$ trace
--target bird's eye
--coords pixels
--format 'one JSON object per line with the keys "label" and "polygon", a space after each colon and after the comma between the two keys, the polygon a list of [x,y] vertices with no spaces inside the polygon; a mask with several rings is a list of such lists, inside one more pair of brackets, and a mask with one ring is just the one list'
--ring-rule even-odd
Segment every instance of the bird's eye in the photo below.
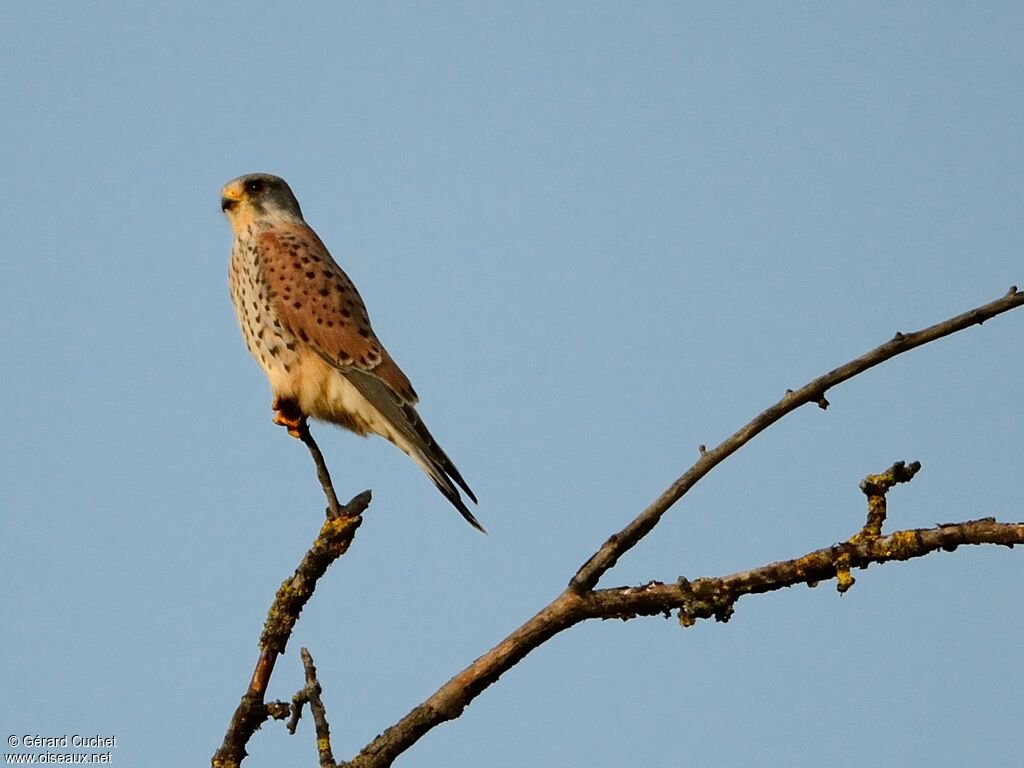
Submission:
{"label": "bird's eye", "polygon": [[246,186],[247,191],[251,193],[258,193],[263,191],[265,186],[264,182],[261,180],[252,180],[247,183]]}

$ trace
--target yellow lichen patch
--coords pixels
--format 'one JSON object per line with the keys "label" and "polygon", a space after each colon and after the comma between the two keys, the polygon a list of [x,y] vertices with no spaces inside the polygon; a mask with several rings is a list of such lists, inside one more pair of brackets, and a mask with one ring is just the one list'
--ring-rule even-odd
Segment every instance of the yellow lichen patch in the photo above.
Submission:
{"label": "yellow lichen patch", "polygon": [[318,536],[319,539],[333,539],[346,533],[352,527],[358,524],[359,518],[344,516],[326,520]]}
{"label": "yellow lichen patch", "polygon": [[895,559],[903,560],[912,557],[918,548],[917,534],[913,531],[902,531],[892,534],[889,538],[889,546],[887,547],[886,554]]}
{"label": "yellow lichen patch", "polygon": [[795,573],[799,578],[804,579],[807,573],[813,570],[818,565],[817,558],[814,553],[804,556],[794,561],[793,566]]}
{"label": "yellow lichen patch", "polygon": [[839,556],[836,561],[836,565],[837,589],[841,594],[846,592],[856,582],[850,571],[850,558],[848,554],[844,553]]}
{"label": "yellow lichen patch", "polygon": [[342,516],[334,518],[327,518],[315,542],[311,551],[319,551],[327,554],[332,561],[343,555],[347,550],[362,519],[357,516]]}
{"label": "yellow lichen patch", "polygon": [[864,477],[863,484],[871,486],[879,486],[885,488],[891,486],[893,482],[891,470],[880,474],[870,474]]}
{"label": "yellow lichen patch", "polygon": [[296,588],[294,576],[284,580],[277,591],[276,596],[280,602],[294,599],[305,594],[306,590],[301,590]]}

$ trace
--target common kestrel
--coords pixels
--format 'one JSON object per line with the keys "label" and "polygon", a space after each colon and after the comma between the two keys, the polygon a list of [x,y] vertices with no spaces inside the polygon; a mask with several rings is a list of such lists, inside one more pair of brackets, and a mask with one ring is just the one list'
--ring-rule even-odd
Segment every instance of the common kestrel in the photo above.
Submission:
{"label": "common kestrel", "polygon": [[416,411],[417,396],[408,379],[375,336],[360,295],[314,231],[304,222],[299,205],[287,182],[277,176],[259,173],[240,176],[222,189],[222,208],[235,232],[228,271],[231,296],[248,349],[268,376],[273,394],[274,422],[287,427],[290,435],[299,437],[298,427],[307,416],[327,421],[362,435],[373,433],[384,437],[410,456],[471,525],[484,530],[462,499],[456,483],[475,504],[477,499],[451,460],[433,438]]}

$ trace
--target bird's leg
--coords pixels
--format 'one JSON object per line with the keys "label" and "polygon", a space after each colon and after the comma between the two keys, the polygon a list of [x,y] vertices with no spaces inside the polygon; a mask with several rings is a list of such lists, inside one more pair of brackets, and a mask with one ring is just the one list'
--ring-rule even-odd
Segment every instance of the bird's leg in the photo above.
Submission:
{"label": "bird's leg", "polygon": [[300,410],[296,401],[288,399],[283,399],[279,397],[275,397],[272,403],[272,408],[276,412],[273,420],[275,424],[287,427],[289,435],[295,438],[300,438],[300,427],[305,423],[305,417]]}

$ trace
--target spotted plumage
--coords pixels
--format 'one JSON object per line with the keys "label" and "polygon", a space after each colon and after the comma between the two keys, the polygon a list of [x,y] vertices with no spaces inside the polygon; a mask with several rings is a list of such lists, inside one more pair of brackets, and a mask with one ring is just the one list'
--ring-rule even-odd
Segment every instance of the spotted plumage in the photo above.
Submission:
{"label": "spotted plumage", "polygon": [[408,379],[376,337],[359,293],[313,230],[305,223],[297,200],[284,180],[267,174],[247,174],[228,183],[222,191],[222,208],[232,226],[234,237],[229,266],[229,282],[232,299],[247,347],[268,376],[274,397],[275,422],[287,426],[292,436],[306,416],[334,423],[362,435],[382,435],[410,456],[426,473],[442,493],[474,527],[484,530],[461,498],[460,487],[475,504],[476,498],[454,465],[433,438],[415,410],[418,398]]}

